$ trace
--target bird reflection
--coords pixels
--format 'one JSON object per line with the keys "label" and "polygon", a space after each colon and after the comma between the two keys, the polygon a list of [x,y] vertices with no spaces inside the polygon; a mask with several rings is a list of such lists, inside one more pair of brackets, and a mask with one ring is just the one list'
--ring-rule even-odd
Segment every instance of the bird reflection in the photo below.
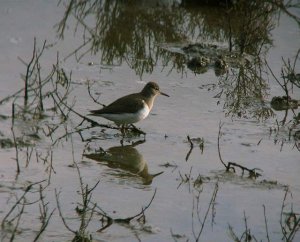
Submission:
{"label": "bird reflection", "polygon": [[134,145],[129,145],[125,146],[118,146],[112,147],[103,152],[99,153],[84,154],[84,156],[88,158],[96,161],[108,166],[108,167],[116,169],[121,169],[130,173],[138,176],[141,178],[144,185],[148,185],[152,183],[153,178],[163,173],[164,172],[160,172],[155,174],[149,174],[147,162],[146,162],[141,153],[139,153],[137,149],[134,148]]}

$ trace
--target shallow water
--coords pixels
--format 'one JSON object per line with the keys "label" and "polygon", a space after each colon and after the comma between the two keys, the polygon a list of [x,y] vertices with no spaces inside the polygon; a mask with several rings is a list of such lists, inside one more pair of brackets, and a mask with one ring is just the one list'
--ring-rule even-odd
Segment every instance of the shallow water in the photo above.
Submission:
{"label": "shallow water", "polygon": [[[122,18],[112,23],[111,36],[106,40],[100,39],[99,49],[94,54],[87,53],[78,61],[72,53],[82,42],[83,29],[80,23],[74,35],[76,21],[70,17],[63,39],[58,38],[55,25],[64,17],[64,6],[51,1],[39,1],[28,0],[22,1],[2,1],[0,11],[1,49],[0,100],[23,88],[24,83],[19,74],[26,75],[26,67],[17,57],[28,63],[32,57],[34,36],[40,50],[44,40],[53,45],[46,49],[40,59],[42,78],[46,78],[57,59],[59,51],[59,63],[67,75],[71,74],[71,91],[66,100],[79,114],[86,115],[88,111],[99,107],[88,94],[88,82],[92,85],[91,93],[99,102],[107,104],[121,96],[140,91],[148,81],[156,80],[162,91],[170,95],[157,97],[151,114],[136,126],[147,134],[138,136],[129,133],[123,140],[118,130],[98,127],[90,128],[86,122],[78,126],[83,119],[72,112],[64,122],[59,113],[52,113],[53,102],[51,98],[45,99],[45,118],[39,119],[25,112],[25,116],[17,116],[13,124],[15,137],[22,139],[17,148],[7,143],[1,150],[0,214],[2,223],[1,238],[6,242],[15,234],[14,241],[33,241],[42,225],[40,209],[43,203],[40,199],[39,184],[33,186],[10,216],[6,218],[7,214],[31,183],[41,182],[47,215],[54,211],[39,241],[71,241],[75,235],[66,228],[59,213],[59,207],[70,230],[78,231],[80,226],[80,217],[74,209],[82,204],[78,169],[84,184],[91,188],[100,180],[92,192],[90,207],[95,203],[110,217],[114,219],[131,217],[137,214],[155,197],[145,212],[145,223],[135,218],[129,224],[115,223],[99,233],[102,216],[95,212],[85,232],[97,241],[195,241],[201,230],[200,241],[235,241],[230,234],[229,224],[239,239],[245,230],[245,217],[252,236],[258,240],[267,241],[266,217],[270,241],[279,241],[283,236],[280,221],[283,211],[283,224],[288,213],[292,211],[299,215],[300,205],[299,151],[296,147],[298,141],[288,135],[291,122],[277,128],[277,121],[283,120],[286,112],[273,110],[270,106],[271,97],[285,94],[270,73],[263,73],[264,83],[252,79],[236,94],[238,85],[233,85],[235,79],[225,79],[224,75],[216,76],[214,68],[210,65],[204,70],[195,72],[188,68],[182,47],[195,42],[213,43],[222,49],[227,47],[226,29],[217,29],[220,11],[216,7],[195,8],[188,6],[163,9],[152,6],[145,7],[120,5],[116,7]],[[281,57],[293,59],[298,51],[300,34],[297,22],[283,13],[268,34],[273,44],[266,47],[266,60],[278,79],[283,64]],[[10,100],[1,104],[1,123],[0,138],[13,140],[11,115],[13,101],[17,113],[22,109],[23,99],[22,93],[19,98]],[[218,135],[220,121],[222,125],[220,141],[221,158],[226,162],[235,162],[250,169],[257,168],[261,175],[256,179],[248,178],[248,172],[236,168],[236,173],[225,171],[218,154]],[[25,201],[18,226],[16,218],[11,224],[6,223],[20,212]],[[292,98],[300,100],[299,88],[293,87]],[[85,20],[90,27],[98,20],[89,15]],[[17,176],[15,156],[18,155],[21,171]],[[257,119],[256,112],[265,107],[266,113]],[[52,136],[46,136],[52,126],[57,128]],[[100,124],[111,124],[106,119],[97,119]],[[289,109],[286,120],[292,120],[293,114]],[[88,45],[78,52],[78,56],[88,49]],[[237,106],[237,98],[242,94],[241,104]],[[300,16],[300,9],[292,11],[295,15]],[[193,145],[192,151],[187,136],[191,138]],[[59,206],[56,200],[55,191],[59,194]],[[257,91],[265,102],[259,102]],[[119,33],[120,43],[113,37]],[[237,71],[233,64],[228,71]],[[300,237],[297,233],[293,241],[298,241]],[[244,71],[251,76],[250,67]],[[299,130],[299,123],[292,131]],[[295,69],[299,73],[299,63]],[[11,232],[17,227],[16,233]],[[283,201],[286,206],[282,209]]]}

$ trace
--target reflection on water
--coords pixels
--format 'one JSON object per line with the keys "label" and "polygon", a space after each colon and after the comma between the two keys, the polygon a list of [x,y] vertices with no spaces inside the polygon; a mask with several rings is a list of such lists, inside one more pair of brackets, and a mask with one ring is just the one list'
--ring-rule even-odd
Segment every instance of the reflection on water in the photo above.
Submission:
{"label": "reflection on water", "polygon": [[[261,59],[272,44],[270,33],[274,26],[274,18],[279,8],[268,1],[255,0],[251,1],[242,0],[232,4],[222,4],[218,7],[206,6],[196,1],[125,1],[89,0],[73,0],[68,2],[64,16],[58,25],[58,33],[63,37],[69,18],[74,16],[79,26],[83,27],[84,33],[82,37],[83,43],[73,53],[78,59],[90,52],[100,57],[101,64],[108,65],[120,65],[124,62],[141,77],[146,73],[152,73],[155,68],[166,66],[172,70],[183,73],[189,68],[198,75],[204,73],[213,68],[223,86],[226,113],[240,117],[249,117],[261,119],[265,119],[273,115],[272,111],[263,103],[263,99],[266,95],[267,84],[262,77],[263,63]],[[247,115],[241,113],[246,111]],[[190,42],[197,42],[195,45]],[[77,26],[74,31],[78,30]]]}
{"label": "reflection on water", "polygon": [[266,80],[262,77],[261,68],[263,68],[261,63],[255,63],[256,61],[260,62],[259,58],[255,58],[257,59],[252,61],[244,65],[240,65],[239,68],[234,69],[232,68],[226,75],[222,76],[219,80],[219,84],[222,89],[222,94],[225,98],[224,105],[224,110],[226,110],[226,115],[241,117],[246,118],[254,118],[258,120],[265,120],[271,117],[275,116],[274,112],[266,102],[265,100],[268,94],[267,92],[268,88]]}
{"label": "reflection on water", "polygon": [[[218,8],[207,7],[192,1],[162,1],[163,4],[156,4],[146,1],[125,1],[89,0],[79,1],[73,0],[68,3],[65,14],[58,26],[58,32],[62,38],[70,15],[75,17],[79,25],[84,28],[83,43],[75,52],[78,58],[90,51],[95,55],[101,50],[101,64],[119,65],[124,61],[141,76],[144,73],[151,73],[159,60],[170,62],[170,56],[160,48],[160,44],[167,43],[186,43],[190,41],[215,41],[227,43],[229,50],[237,50],[241,53],[247,52],[253,54],[259,52],[265,43],[270,43],[269,32],[273,28],[272,17],[275,9],[270,3],[263,1],[240,1],[234,6],[229,5]],[[183,68],[179,64],[176,68]],[[171,60],[176,62],[177,58]]]}
{"label": "reflection on water", "polygon": [[[101,153],[96,153],[84,154],[84,156],[90,159],[94,160],[111,168],[116,169],[120,169],[131,174],[139,176],[142,180],[144,185],[148,185],[152,183],[153,178],[163,173],[162,172],[155,174],[150,174],[148,170],[148,166],[146,161],[141,153],[132,145],[128,145],[124,146],[118,146],[112,147]],[[122,175],[122,170],[119,174]],[[128,179],[130,179],[130,175],[129,177]]]}
{"label": "reflection on water", "polygon": [[83,38],[84,43],[75,51],[79,56],[86,53],[86,49],[96,55],[101,50],[101,63],[109,65],[119,65],[124,61],[139,74],[152,72],[162,51],[157,44],[157,42],[174,42],[182,39],[186,35],[177,27],[183,20],[185,16],[176,11],[172,11],[173,7],[156,7],[148,6],[149,1],[130,1],[126,2],[120,1],[84,0],[86,1],[70,1],[63,19],[60,23],[58,31],[63,36],[68,17],[73,14],[80,25],[84,27],[85,31]]}

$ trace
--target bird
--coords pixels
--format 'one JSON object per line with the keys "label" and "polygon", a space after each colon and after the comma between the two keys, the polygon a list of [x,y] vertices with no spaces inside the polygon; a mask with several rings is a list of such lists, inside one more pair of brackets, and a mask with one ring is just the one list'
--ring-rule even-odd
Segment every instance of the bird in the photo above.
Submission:
{"label": "bird", "polygon": [[135,93],[124,96],[116,100],[110,104],[106,106],[101,109],[95,110],[90,110],[89,115],[102,117],[114,122],[116,125],[121,126],[121,132],[123,133],[127,125],[135,123],[140,121],[146,118],[149,114],[153,106],[156,96],[161,95],[169,97],[169,95],[160,91],[159,85],[155,82],[152,81],[147,83],[144,87],[139,93]]}

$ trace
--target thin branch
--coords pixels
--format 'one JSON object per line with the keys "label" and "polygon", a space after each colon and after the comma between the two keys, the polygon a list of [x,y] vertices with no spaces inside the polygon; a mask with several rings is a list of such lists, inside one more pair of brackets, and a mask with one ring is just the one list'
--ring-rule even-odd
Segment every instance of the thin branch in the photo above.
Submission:
{"label": "thin branch", "polygon": [[220,145],[221,129],[223,125],[220,121],[219,125],[218,138],[217,144],[218,142],[218,150],[219,158],[222,164],[225,166],[227,172],[228,171],[233,170],[235,173],[235,167],[237,167],[241,169],[242,171],[242,175],[244,175],[244,171],[248,171],[251,178],[256,178],[259,176],[261,176],[261,174],[256,171],[263,171],[259,168],[256,168],[250,169],[246,167],[241,165],[234,162],[227,162],[227,164],[226,165],[221,156]]}
{"label": "thin branch", "polygon": [[17,231],[18,225],[19,227],[20,220],[23,213],[24,212],[25,204],[23,204],[20,212],[19,213],[16,225],[14,228],[13,233],[12,231],[12,235],[10,239],[10,242],[13,242],[15,237],[15,235]]}
{"label": "thin branch", "polygon": [[87,83],[88,85],[88,93],[89,95],[95,103],[101,105],[103,107],[107,106],[103,104],[98,101],[91,93],[91,88],[89,80]]}
{"label": "thin branch", "polygon": [[226,170],[228,169],[228,168],[224,161],[223,160],[221,155],[220,144],[221,130],[224,124],[223,122],[222,124],[220,120],[219,124],[218,139],[217,141],[218,151],[219,158],[222,164],[225,166]]}
{"label": "thin branch", "polygon": [[72,230],[68,225],[66,222],[66,221],[62,213],[61,207],[60,206],[59,199],[60,191],[59,194],[55,188],[55,196],[57,204],[57,209],[58,207],[59,214],[62,220],[65,227],[71,232],[75,234],[76,234],[76,231]]}
{"label": "thin branch", "polygon": [[[85,116],[84,116],[76,111],[65,103],[56,93],[56,96],[59,100],[60,103],[64,105],[67,109],[80,117],[84,120],[90,123],[94,126],[98,126],[106,128],[115,129],[120,129],[116,127],[112,127],[107,125],[100,124],[97,122]],[[55,100],[54,96],[52,94],[53,99]]]}
{"label": "thin branch", "polygon": [[14,210],[18,205],[19,204],[21,204],[21,201],[25,198],[26,194],[30,191],[32,187],[45,181],[47,180],[41,180],[43,181],[36,182],[31,184],[27,186],[23,194],[22,195],[16,202],[12,207],[10,210],[3,219],[1,225],[2,229],[3,228],[5,223],[7,219]]}
{"label": "thin branch", "polygon": [[199,200],[199,195],[197,198],[197,208],[198,220],[201,224],[200,231],[199,230],[197,237],[194,231],[194,228],[193,231],[195,239],[196,242],[200,241],[200,237],[203,231],[208,215],[209,212],[211,207],[212,207],[215,202],[218,191],[218,182],[216,182],[214,190],[209,203],[208,207],[204,216],[203,222],[200,221],[199,211],[199,207],[198,206],[200,201]]}
{"label": "thin branch", "polygon": [[[103,214],[101,211],[101,214],[106,220],[106,225],[99,229],[97,232],[101,232],[103,231],[114,223],[125,224],[131,223],[129,222],[132,220],[140,216],[144,215],[145,211],[149,208],[153,201],[156,194],[157,189],[156,188],[149,203],[143,208],[142,209],[139,213],[133,216],[125,218],[120,218],[114,219],[106,214],[107,213]],[[102,209],[100,210],[103,211]]]}
{"label": "thin branch", "polygon": [[17,174],[21,173],[20,172],[19,157],[18,152],[18,148],[17,141],[15,136],[13,124],[11,128],[11,129],[13,137],[14,145],[16,153],[16,158],[15,158],[17,166]]}
{"label": "thin branch", "polygon": [[267,241],[270,242],[269,234],[268,229],[267,219],[266,214],[266,209],[264,204],[263,206],[264,216],[266,231]]}
{"label": "thin branch", "polygon": [[190,149],[187,154],[185,160],[188,161],[190,155],[193,149],[194,145],[192,141],[189,136],[190,135],[187,135],[187,139],[190,145]]}

